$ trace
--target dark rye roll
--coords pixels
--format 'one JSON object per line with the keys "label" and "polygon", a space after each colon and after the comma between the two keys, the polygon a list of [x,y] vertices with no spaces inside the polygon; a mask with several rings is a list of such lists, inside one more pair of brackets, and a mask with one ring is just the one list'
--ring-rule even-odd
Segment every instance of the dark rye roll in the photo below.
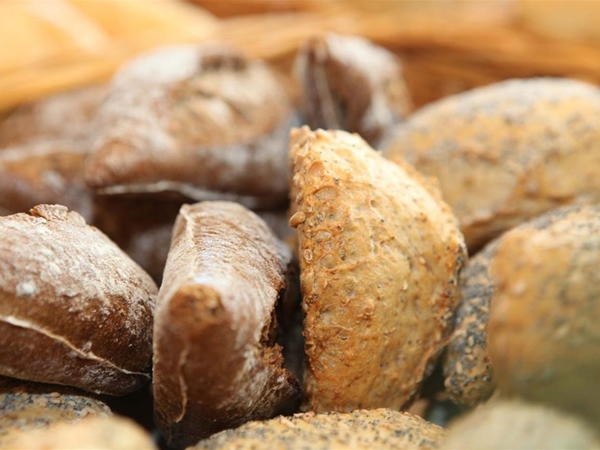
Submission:
{"label": "dark rye roll", "polygon": [[272,208],[286,204],[288,187],[287,156],[288,131],[298,121],[287,88],[282,78],[262,62],[247,58],[236,50],[224,45],[210,43],[164,48],[150,52],[127,63],[113,78],[108,97],[100,109],[95,125],[93,151],[86,168],[86,179],[90,186],[109,194],[178,192],[193,200],[236,200],[251,208]]}
{"label": "dark rye roll", "polygon": [[182,207],[175,224],[171,246],[158,299],[154,336],[154,398],[157,423],[171,446],[178,447],[189,445],[220,430],[238,426],[248,421],[270,418],[298,394],[296,378],[284,368],[281,348],[275,342],[277,328],[275,306],[286,285],[286,270],[291,258],[291,251],[278,240],[261,219],[241,205],[227,202],[206,202]]}
{"label": "dark rye roll", "polygon": [[21,213],[0,218],[0,374],[26,380],[72,386],[99,393],[122,395],[137,390],[150,380],[153,314],[157,288],[148,275],[99,230],[87,225],[80,215],[60,205],[38,205],[27,214]]}

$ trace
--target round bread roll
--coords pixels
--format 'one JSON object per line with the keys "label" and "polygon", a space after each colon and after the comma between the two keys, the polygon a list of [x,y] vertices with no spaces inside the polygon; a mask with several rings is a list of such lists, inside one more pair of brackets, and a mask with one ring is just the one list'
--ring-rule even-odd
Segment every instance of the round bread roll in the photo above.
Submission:
{"label": "round bread roll", "polygon": [[375,410],[360,410],[343,414],[334,412],[318,414],[312,413],[297,414],[290,417],[279,417],[263,422],[251,422],[233,430],[227,430],[213,436],[188,449],[221,450],[246,450],[262,448],[268,448],[284,450],[307,449],[317,450],[344,449],[352,450],[363,449],[427,450],[436,448],[445,435],[443,429],[420,418],[406,413],[385,409]]}
{"label": "round bread roll", "polygon": [[86,450],[95,449],[118,450],[153,450],[157,449],[150,435],[133,421],[116,416],[108,418],[91,418],[78,423],[62,423],[43,430],[37,430],[29,434],[21,435],[14,441],[14,448],[37,450]]}
{"label": "round bread roll", "polygon": [[91,124],[99,106],[105,98],[108,90],[108,86],[101,84],[87,86],[53,95],[43,99],[27,104],[18,107],[0,123],[0,148],[16,146],[34,141],[61,140],[88,140],[91,129]]}
{"label": "round bread roll", "polygon": [[138,57],[126,64],[113,78],[108,97],[100,109],[95,124],[95,140],[86,170],[86,179],[89,185],[108,194],[176,191],[194,200],[237,200],[254,209],[258,207],[273,208],[286,203],[288,190],[287,147],[289,129],[297,123],[298,119],[283,81],[262,62],[249,59],[227,46],[212,43],[161,48]]}
{"label": "round bread roll", "polygon": [[20,435],[28,435],[32,430],[49,427],[61,422],[76,422],[93,417],[108,417],[112,415],[111,411],[106,404],[75,389],[43,384],[27,382],[0,376],[0,448],[31,448],[27,446],[16,445]]}
{"label": "round bread roll", "polygon": [[298,230],[306,360],[304,378],[304,409],[319,412],[383,407],[400,408],[416,393],[422,380],[432,369],[450,329],[450,320],[459,299],[457,275],[466,257],[464,242],[451,211],[433,190],[422,185],[416,174],[384,158],[372,149],[359,136],[340,131],[311,131],[305,127],[292,133],[291,159],[293,167],[292,201],[296,210],[289,223]]}
{"label": "round bread roll", "polygon": [[444,442],[439,448],[443,450],[455,450],[459,449],[470,450],[531,450],[535,449],[544,450],[600,450],[600,441],[591,428],[584,422],[578,419],[542,406],[529,404],[517,401],[493,401],[476,409],[465,416],[451,423]]}
{"label": "round bread roll", "polygon": [[157,287],[147,274],[102,233],[86,224],[80,215],[60,205],[38,205],[27,214],[21,213],[0,218],[0,341],[0,374],[21,379],[72,386],[94,392],[121,395],[134,391],[149,381],[152,355],[152,324]]}
{"label": "round bread roll", "polygon": [[308,40],[299,50],[295,63],[295,74],[302,91],[303,108],[307,121],[311,128],[338,129],[359,133],[371,145],[377,145],[383,133],[387,128],[404,119],[411,107],[411,103],[406,85],[403,78],[401,64],[395,55],[363,38],[356,36],[344,36],[333,34],[328,34]]}
{"label": "round bread roll", "polygon": [[153,386],[156,421],[171,447],[180,447],[193,444],[215,432],[254,420],[270,418],[298,396],[297,380],[285,367],[281,348],[275,341],[277,329],[275,307],[286,286],[286,271],[291,259],[290,249],[280,242],[259,217],[239,204],[226,202],[204,202],[182,207],[174,227],[173,238],[158,299],[154,333],[154,375]]}
{"label": "round bread roll", "polygon": [[423,108],[397,127],[393,135],[383,147],[385,156],[401,155],[421,172],[438,178],[443,196],[457,215],[469,249],[473,253],[494,237],[528,219],[562,205],[577,203],[594,203],[600,201],[600,178],[595,170],[600,166],[600,90],[595,86],[574,80],[543,78],[506,81],[443,99]]}
{"label": "round bread roll", "polygon": [[539,218],[526,227],[520,227],[506,234],[498,245],[490,270],[494,291],[491,303],[488,331],[488,348],[494,371],[494,378],[502,395],[514,395],[552,405],[587,418],[600,429],[600,383],[600,301],[600,205],[562,208]]}

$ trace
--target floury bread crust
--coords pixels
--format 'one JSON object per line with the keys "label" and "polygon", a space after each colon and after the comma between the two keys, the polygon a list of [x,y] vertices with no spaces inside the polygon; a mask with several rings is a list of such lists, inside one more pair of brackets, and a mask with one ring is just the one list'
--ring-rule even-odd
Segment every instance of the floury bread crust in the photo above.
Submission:
{"label": "floury bread crust", "polygon": [[381,407],[400,408],[413,396],[443,347],[454,309],[458,301],[457,275],[465,258],[464,242],[450,209],[428,188],[401,166],[385,159],[366,144],[359,136],[339,131],[311,131],[305,127],[292,133],[291,158],[293,169],[292,201],[297,210],[289,222],[298,230],[305,333],[306,369],[304,375],[305,409],[317,412]]}
{"label": "floury bread crust", "polygon": [[27,380],[66,385],[101,393],[121,395],[134,391],[149,381],[152,355],[152,324],[157,287],[147,274],[101,232],[87,225],[80,215],[58,205],[38,205],[27,214],[21,213],[0,218],[0,347],[0,374]]}
{"label": "floury bread crust", "polygon": [[247,450],[265,448],[284,450],[309,449],[316,450],[352,450],[361,449],[432,450],[443,440],[445,434],[442,428],[410,414],[386,409],[375,410],[360,410],[344,414],[334,412],[321,414],[309,413],[297,414],[290,417],[278,417],[268,421],[248,423],[234,430],[227,430],[199,443],[187,450]]}
{"label": "floury bread crust", "polygon": [[91,187],[98,188],[109,194],[122,193],[176,191],[194,200],[237,200],[252,208],[281,206],[287,200],[288,184],[287,146],[289,129],[298,122],[284,82],[262,62],[248,59],[226,45],[206,44],[162,48],[136,58],[123,67],[113,78],[108,98],[100,109],[95,126],[95,140],[86,171],[86,179]]}
{"label": "floury bread crust", "polygon": [[569,204],[592,204],[600,201],[600,178],[596,169],[600,166],[600,90],[597,86],[569,79],[540,78],[536,79],[506,81],[442,99],[423,108],[397,127],[393,136],[383,148],[386,156],[400,155],[424,174],[438,178],[442,194],[458,218],[469,249],[473,253],[490,240],[507,230],[551,209]]}
{"label": "floury bread crust", "polygon": [[274,307],[285,286],[285,273],[291,258],[291,251],[278,240],[259,217],[239,204],[224,202],[204,202],[193,205],[184,205],[175,224],[171,247],[158,300],[154,337],[154,380],[153,385],[156,420],[171,446],[180,447],[193,444],[215,432],[240,425],[248,421],[270,418],[283,406],[298,395],[297,380],[284,367],[281,349],[275,342],[277,326]]}

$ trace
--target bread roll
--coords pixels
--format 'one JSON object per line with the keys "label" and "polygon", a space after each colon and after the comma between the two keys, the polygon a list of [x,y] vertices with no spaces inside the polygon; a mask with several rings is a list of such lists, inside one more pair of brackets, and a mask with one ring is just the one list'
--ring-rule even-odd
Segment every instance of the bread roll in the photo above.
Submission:
{"label": "bread roll", "polygon": [[224,202],[204,202],[182,207],[174,227],[173,238],[158,299],[154,336],[154,394],[156,421],[171,446],[182,447],[223,429],[237,426],[248,421],[270,418],[297,395],[297,382],[294,376],[284,368],[281,348],[275,342],[277,326],[275,307],[285,288],[285,272],[291,258],[290,250],[277,239],[260,218],[239,204]]}
{"label": "bread roll", "polygon": [[520,227],[506,234],[498,245],[491,267],[492,281],[495,287],[491,304],[488,330],[489,352],[494,371],[494,378],[502,395],[514,395],[555,406],[560,409],[584,416],[600,430],[600,387],[598,383],[600,370],[600,277],[600,205],[562,208],[535,220],[529,226]]}
{"label": "bread roll", "polygon": [[20,106],[0,123],[0,148],[16,146],[35,141],[43,141],[61,139],[87,141],[90,135],[91,123],[101,102],[105,99],[108,88],[104,85],[92,85],[53,95],[41,100]]}
{"label": "bread roll", "polygon": [[263,422],[251,422],[233,430],[224,431],[187,449],[222,450],[239,450],[263,448],[290,450],[305,448],[315,450],[345,449],[352,450],[364,449],[425,450],[434,449],[443,439],[445,433],[443,429],[420,418],[406,413],[385,409],[361,410],[343,414],[333,412],[320,414],[311,413],[297,414],[291,417],[279,417]]}
{"label": "bread roll", "polygon": [[277,75],[261,62],[248,59],[229,47],[217,43],[163,48],[141,56],[129,62],[113,78],[108,99],[101,107],[98,117],[93,152],[86,169],[86,178],[90,186],[109,193],[177,191],[194,200],[224,199],[241,201],[251,208],[279,206],[287,200],[288,181],[286,149],[289,129],[297,120],[284,84]]}
{"label": "bread roll", "polygon": [[303,108],[309,125],[313,128],[340,129],[358,133],[372,145],[377,145],[383,133],[387,128],[404,119],[411,107],[408,90],[403,79],[401,64],[393,54],[361,37],[328,34],[310,40],[301,47],[295,60],[295,72],[302,91]]}
{"label": "bread roll", "polygon": [[80,215],[59,205],[38,205],[27,214],[21,213],[0,218],[0,360],[0,374],[22,379],[73,386],[90,391],[119,395],[134,391],[149,381],[152,352],[151,342],[154,305],[157,289],[153,281],[111,241],[95,228],[88,226]]}
{"label": "bread roll", "polygon": [[92,220],[93,202],[92,193],[86,186],[83,175],[83,170],[85,158],[85,145],[78,141],[64,139],[29,143],[0,151],[0,206],[10,213],[25,212],[39,204],[62,204],[82,215],[87,222]]}
{"label": "bread roll", "polygon": [[423,108],[397,127],[395,134],[383,148],[386,156],[402,155],[421,172],[438,178],[444,199],[448,202],[459,219],[469,250],[473,253],[494,237],[528,219],[565,204],[600,202],[600,178],[596,170],[600,165],[600,91],[596,86],[569,79],[540,78],[536,79],[506,81],[443,99]]}
{"label": "bread roll", "polygon": [[600,441],[591,428],[584,422],[576,418],[542,406],[516,401],[493,401],[467,414],[450,425],[444,443],[440,446],[440,450],[454,450],[458,449],[471,450],[530,450],[534,449],[545,450],[593,450],[600,450]]}
{"label": "bread roll", "polygon": [[340,131],[311,131],[305,127],[292,134],[291,158],[293,169],[292,201],[297,209],[289,223],[298,229],[307,364],[304,376],[305,409],[318,412],[384,407],[401,408],[416,393],[422,380],[430,371],[445,341],[454,309],[458,301],[457,275],[466,256],[464,242],[450,209],[411,172],[385,159],[366,144],[359,136]]}
{"label": "bread roll", "polygon": [[27,382],[0,376],[0,448],[30,448],[26,446],[17,445],[17,440],[21,435],[28,434],[33,430],[50,427],[63,422],[72,422],[79,423],[83,418],[98,417],[110,417],[112,413],[108,406],[101,401],[75,389],[58,386]]}

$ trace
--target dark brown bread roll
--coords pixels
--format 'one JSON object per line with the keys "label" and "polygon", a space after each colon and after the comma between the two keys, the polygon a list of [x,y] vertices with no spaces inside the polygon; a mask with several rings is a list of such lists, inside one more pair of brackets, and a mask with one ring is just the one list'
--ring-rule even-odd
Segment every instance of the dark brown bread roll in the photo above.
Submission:
{"label": "dark brown bread roll", "polygon": [[278,240],[259,217],[239,204],[224,202],[206,202],[182,207],[175,224],[172,243],[158,299],[154,336],[154,379],[153,386],[157,424],[171,445],[178,447],[192,444],[215,432],[253,420],[269,418],[297,394],[297,381],[291,373],[284,369],[281,348],[274,342],[277,328],[275,306],[285,287],[285,272],[291,257],[291,251]]}
{"label": "dark brown bread roll", "polygon": [[106,96],[108,89],[107,85],[92,85],[53,95],[35,102],[20,106],[0,123],[0,148],[16,146],[33,141],[41,141],[61,139],[86,141],[89,137],[92,122],[98,108]]}
{"label": "dark brown bread roll", "polygon": [[395,55],[361,37],[328,34],[310,40],[300,49],[295,62],[295,72],[302,91],[303,109],[310,128],[339,129],[358,133],[370,144],[376,146],[385,130],[405,118],[412,106],[402,74],[401,64]]}
{"label": "dark brown bread roll", "polygon": [[27,434],[36,429],[41,429],[65,422],[77,422],[92,417],[111,417],[112,413],[108,406],[101,401],[76,389],[59,386],[27,382],[0,376],[0,448],[30,448],[17,445],[15,441],[23,434]]}
{"label": "dark brown bread roll", "polygon": [[423,174],[438,178],[443,196],[459,219],[470,252],[474,253],[489,241],[503,232],[542,213],[567,204],[592,204],[600,201],[600,177],[597,170],[600,165],[600,90],[597,86],[569,79],[540,78],[524,80],[510,80],[449,97],[428,105],[397,126],[395,134],[383,147],[385,156],[402,155]]}
{"label": "dark brown bread roll", "polygon": [[113,78],[108,98],[99,111],[96,126],[93,153],[87,165],[86,178],[90,186],[111,193],[177,191],[194,200],[237,200],[252,208],[281,206],[286,203],[288,187],[287,152],[288,131],[297,121],[285,83],[262,62],[246,58],[232,48],[214,43],[164,48],[141,56],[125,65]]}
{"label": "dark brown bread roll", "polygon": [[421,179],[409,169],[385,159],[358,136],[340,131],[311,131],[305,127],[293,133],[291,151],[293,170],[292,201],[297,208],[289,223],[298,229],[301,287],[303,299],[306,366],[304,377],[305,409],[320,412],[382,407],[399,408],[405,405],[417,391],[423,379],[431,370],[444,345],[459,296],[457,275],[466,257],[464,242],[451,211],[432,187],[424,187]]}
{"label": "dark brown bread roll", "polygon": [[221,450],[247,450],[265,448],[283,450],[309,449],[316,450],[369,450],[373,449],[386,450],[431,450],[437,447],[443,440],[445,433],[442,428],[411,414],[385,409],[355,411],[344,414],[334,412],[318,414],[312,413],[297,414],[290,417],[278,417],[268,421],[248,423],[234,430],[227,430],[200,442],[195,446],[188,449]]}
{"label": "dark brown bread roll", "polygon": [[90,391],[119,395],[134,391],[149,381],[152,351],[151,341],[154,305],[157,289],[150,277],[101,232],[87,225],[80,215],[59,205],[39,205],[26,214],[21,213],[0,218],[0,374],[28,380],[74,386]]}
{"label": "dark brown bread roll", "polygon": [[83,174],[86,146],[79,141],[65,139],[34,142],[5,149],[0,152],[0,206],[11,213],[25,212],[39,204],[61,204],[82,215],[88,223],[92,220],[93,202],[92,192],[86,185]]}

